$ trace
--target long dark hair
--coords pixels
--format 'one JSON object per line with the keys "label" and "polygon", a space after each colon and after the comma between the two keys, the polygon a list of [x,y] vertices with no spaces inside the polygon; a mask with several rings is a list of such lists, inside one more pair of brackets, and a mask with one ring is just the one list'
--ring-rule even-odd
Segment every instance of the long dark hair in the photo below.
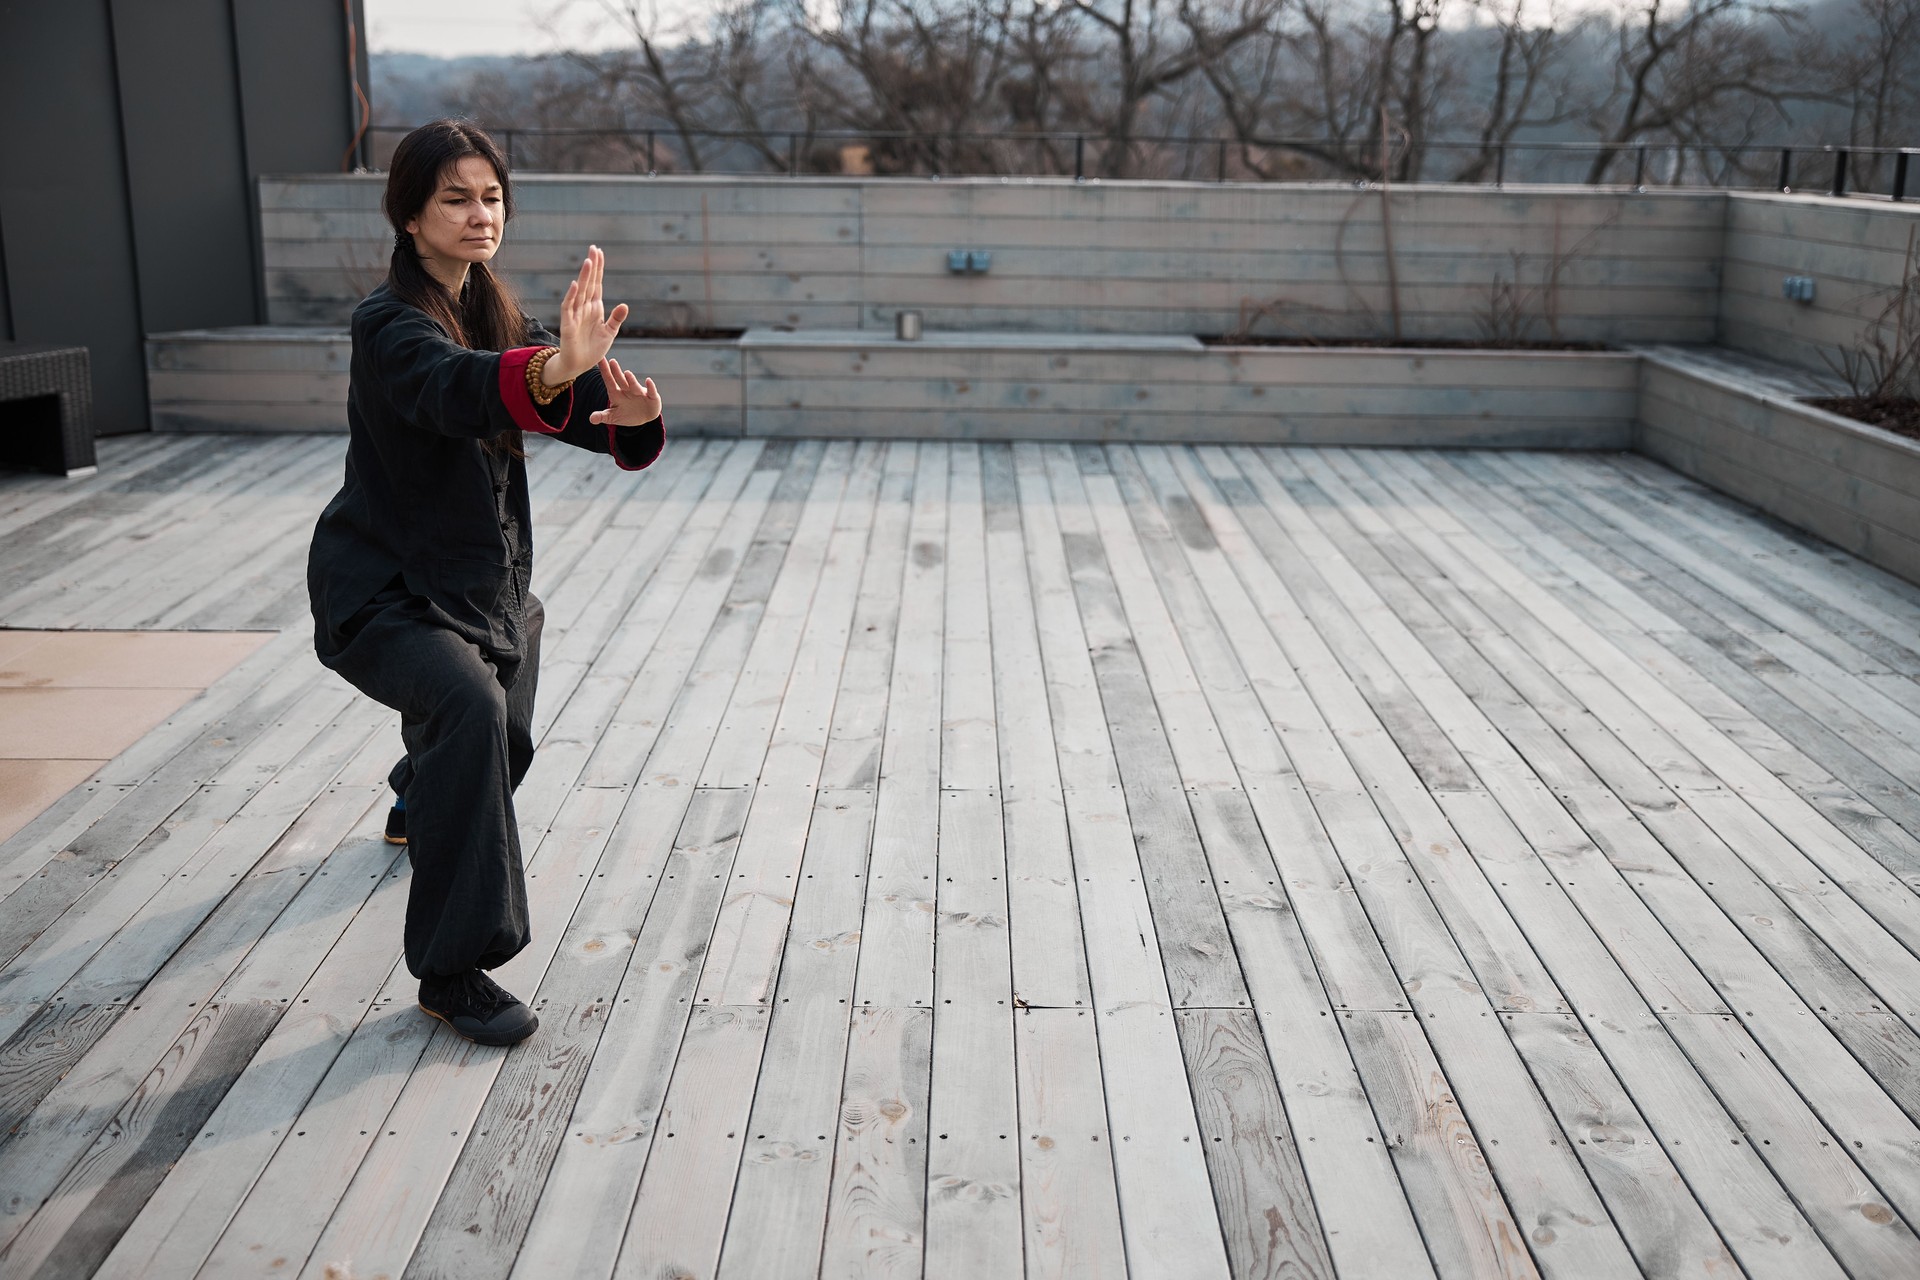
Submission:
{"label": "long dark hair", "polygon": [[[511,180],[501,149],[485,131],[472,123],[442,118],[415,128],[400,141],[390,161],[382,208],[396,234],[387,281],[394,296],[428,314],[455,342],[475,350],[502,351],[527,341],[527,322],[510,288],[484,263],[472,263],[457,299],[427,271],[406,224],[425,213],[448,171],[461,159],[476,156],[491,165],[501,187],[503,223],[511,219],[514,209]],[[491,448],[520,453],[511,431],[488,442]]]}

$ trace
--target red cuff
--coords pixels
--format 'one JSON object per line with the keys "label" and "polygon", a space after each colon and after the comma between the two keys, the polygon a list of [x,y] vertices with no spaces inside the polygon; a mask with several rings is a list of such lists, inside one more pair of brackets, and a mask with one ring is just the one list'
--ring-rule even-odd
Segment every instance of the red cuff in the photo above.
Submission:
{"label": "red cuff", "polygon": [[[621,428],[610,421],[606,424],[608,433],[609,454],[621,470],[635,471],[645,469],[658,459],[664,448],[664,414],[651,421],[636,428]],[[651,448],[640,461],[630,462],[623,456],[619,445],[618,432],[622,430],[635,430],[653,427],[654,437],[649,443]]]}
{"label": "red cuff", "polygon": [[[558,434],[564,429],[571,411],[572,391],[570,386],[545,407],[536,405],[528,389],[525,369],[532,358],[544,347],[528,346],[508,350],[501,355],[499,370],[499,389],[502,400],[515,425],[525,432],[541,434]],[[547,420],[544,414],[552,414],[560,420],[556,424]]]}

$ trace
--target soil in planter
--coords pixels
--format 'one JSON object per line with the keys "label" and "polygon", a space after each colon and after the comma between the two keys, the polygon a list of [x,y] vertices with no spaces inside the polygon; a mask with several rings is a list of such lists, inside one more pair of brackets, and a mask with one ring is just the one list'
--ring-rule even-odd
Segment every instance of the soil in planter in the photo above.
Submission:
{"label": "soil in planter", "polygon": [[1502,342],[1468,339],[1405,339],[1397,341],[1383,338],[1323,338],[1203,334],[1196,337],[1206,346],[1249,346],[1301,348],[1428,349],[1454,350],[1595,351],[1608,351],[1614,349],[1604,342],[1545,341],[1508,341]]}
{"label": "soil in planter", "polygon": [[1807,404],[1907,437],[1920,440],[1920,399],[1900,397],[1839,397],[1807,400]]}
{"label": "soil in planter", "polygon": [[685,341],[735,341],[744,335],[745,329],[736,328],[678,327],[656,327],[626,326],[620,330],[620,338],[627,339],[678,340]]}

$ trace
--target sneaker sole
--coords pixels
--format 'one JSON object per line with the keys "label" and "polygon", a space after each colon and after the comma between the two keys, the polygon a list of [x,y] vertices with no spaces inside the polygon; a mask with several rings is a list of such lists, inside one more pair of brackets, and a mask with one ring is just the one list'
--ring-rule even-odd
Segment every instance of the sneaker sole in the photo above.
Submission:
{"label": "sneaker sole", "polygon": [[397,837],[389,834],[383,834],[384,841],[389,844],[403,846],[408,844],[408,840],[406,836],[401,836]]}
{"label": "sneaker sole", "polygon": [[439,1013],[422,1004],[417,1006],[429,1016],[444,1023],[455,1034],[471,1042],[491,1047],[508,1047],[520,1043],[531,1036],[537,1029],[537,1024],[524,1035],[516,1038],[483,1037],[472,1035],[460,1030],[452,1021]]}

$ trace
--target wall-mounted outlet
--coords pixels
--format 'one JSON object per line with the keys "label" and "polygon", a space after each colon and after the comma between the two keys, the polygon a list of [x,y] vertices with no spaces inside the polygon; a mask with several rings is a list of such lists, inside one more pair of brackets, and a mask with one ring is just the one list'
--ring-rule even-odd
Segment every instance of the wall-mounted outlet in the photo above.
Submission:
{"label": "wall-mounted outlet", "polygon": [[947,252],[947,267],[950,272],[956,274],[965,274],[968,270],[969,251],[962,249],[954,249]]}
{"label": "wall-mounted outlet", "polygon": [[1782,289],[1784,298],[1804,303],[1812,303],[1815,295],[1815,280],[1809,276],[1789,276],[1783,278]]}
{"label": "wall-mounted outlet", "polygon": [[957,274],[973,273],[984,274],[990,270],[992,256],[990,251],[978,250],[954,249],[947,252],[947,267],[950,273]]}

